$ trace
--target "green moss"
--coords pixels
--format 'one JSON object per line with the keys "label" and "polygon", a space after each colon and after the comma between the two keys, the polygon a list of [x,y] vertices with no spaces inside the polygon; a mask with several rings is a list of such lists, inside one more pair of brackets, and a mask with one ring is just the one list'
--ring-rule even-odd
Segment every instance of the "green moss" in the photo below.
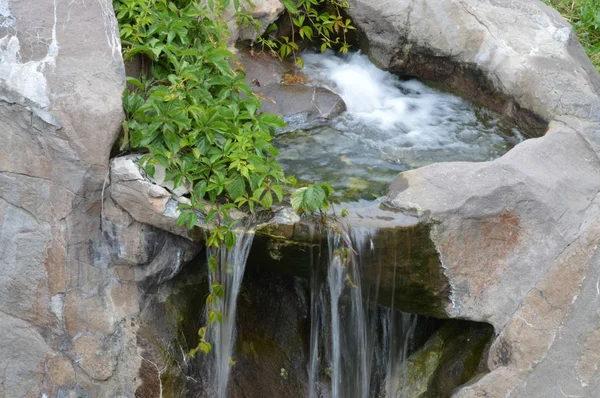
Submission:
{"label": "green moss", "polygon": [[400,381],[406,396],[424,398],[439,398],[450,397],[455,388],[467,383],[480,376],[485,368],[481,364],[483,355],[493,333],[493,328],[487,324],[454,320],[450,320],[431,337],[423,347],[409,358],[406,380]]}
{"label": "green moss", "polygon": [[542,0],[547,4],[555,8],[572,24],[577,36],[596,68],[600,71],[600,3],[596,0]]}

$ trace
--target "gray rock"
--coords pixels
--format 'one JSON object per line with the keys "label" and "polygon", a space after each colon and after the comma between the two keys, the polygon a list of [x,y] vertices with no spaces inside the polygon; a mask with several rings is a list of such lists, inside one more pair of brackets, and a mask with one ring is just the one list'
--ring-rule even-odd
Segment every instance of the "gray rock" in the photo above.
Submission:
{"label": "gray rock", "polygon": [[123,115],[121,97],[125,82],[118,31],[111,2],[62,2],[43,0],[30,4],[10,0],[1,7],[0,36],[0,115],[3,143],[0,149],[0,300],[0,348],[0,397],[54,397],[59,396],[134,397],[141,359],[137,350],[135,317],[139,315],[142,290],[150,284],[173,275],[182,264],[198,253],[199,247],[185,239],[137,223],[113,204],[105,188],[110,150],[119,132]]}
{"label": "gray rock", "polygon": [[338,95],[323,87],[317,87],[302,85],[273,84],[257,90],[264,99],[263,102],[262,111],[266,113],[274,113],[280,116],[293,128],[306,128],[318,124],[324,120],[332,118],[338,115],[346,110],[346,106],[342,99]]}
{"label": "gray rock", "polygon": [[541,2],[522,0],[509,2],[464,0],[421,2],[390,0],[374,3],[361,0],[352,0],[351,15],[364,36],[368,53],[378,64],[399,74],[422,77],[485,103],[538,129],[550,122],[545,136],[523,142],[497,161],[482,163],[453,163],[437,164],[403,173],[392,184],[387,202],[391,207],[417,216],[434,226],[431,235],[451,287],[451,304],[445,308],[448,316],[487,322],[494,326],[497,336],[490,350],[487,364],[492,372],[454,393],[459,397],[515,397],[594,396],[598,394],[597,344],[598,338],[597,284],[600,271],[598,256],[600,210],[598,206],[600,187],[600,97],[600,77],[587,58],[568,23]]}
{"label": "gray rock", "polygon": [[285,9],[282,0],[254,0],[251,2],[246,2],[240,1],[241,10],[249,13],[254,18],[260,22],[259,27],[251,26],[245,26],[239,23],[234,6],[232,1],[223,13],[222,18],[227,22],[229,33],[228,41],[232,47],[237,41],[248,41],[252,42],[265,32],[268,27],[278,19]]}
{"label": "gray rock", "polygon": [[[102,303],[102,291],[110,279],[91,249],[98,233],[101,193],[111,147],[119,131],[122,118],[121,94],[124,87],[124,72],[116,23],[110,1],[62,3],[42,0],[33,5],[11,0],[3,3],[0,27],[0,115],[3,143],[0,150],[0,255],[2,266],[0,281],[0,301],[2,305],[2,355],[0,359],[2,396],[23,397],[57,396],[59,392],[75,388],[75,372],[84,374],[77,361],[80,355],[66,329],[64,307],[73,295],[95,296]],[[81,326],[100,325],[107,326],[97,338],[113,331],[114,316],[109,307],[100,306],[97,322],[82,322]]]}
{"label": "gray rock", "polygon": [[[313,126],[338,115],[346,110],[346,105],[340,96],[323,87],[312,86],[309,80],[295,84],[283,84],[283,75],[297,73],[293,64],[289,62],[283,62],[270,54],[263,52],[252,55],[244,50],[240,50],[237,55],[238,62],[243,65],[246,76],[246,81],[258,97],[262,99],[262,112],[277,114],[290,124],[288,128],[305,128]],[[305,75],[299,74],[300,79],[307,79]]]}

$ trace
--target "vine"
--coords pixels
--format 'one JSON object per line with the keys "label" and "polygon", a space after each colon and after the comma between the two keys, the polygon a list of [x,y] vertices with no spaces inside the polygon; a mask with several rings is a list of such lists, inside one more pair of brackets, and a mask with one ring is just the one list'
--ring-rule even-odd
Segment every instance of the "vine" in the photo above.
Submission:
{"label": "vine", "polygon": [[[126,115],[120,144],[123,151],[143,153],[139,164],[152,178],[158,165],[165,169],[165,180],[173,180],[174,188],[185,187],[189,201],[179,207],[178,225],[193,228],[203,215],[205,224],[212,226],[206,242],[207,248],[232,248],[237,240],[233,230],[236,224],[230,213],[233,208],[253,212],[258,208],[269,209],[273,204],[284,200],[287,185],[293,185],[294,180],[286,176],[276,160],[277,152],[272,143],[274,131],[286,125],[280,117],[260,112],[261,103],[244,81],[244,73],[231,68],[233,54],[226,48],[227,25],[219,16],[230,0],[113,0],[119,25],[124,59],[129,60],[139,57],[149,64],[141,77],[127,77],[128,87],[123,94],[123,104]],[[328,184],[313,184],[297,190],[291,195],[291,204],[298,213],[314,214],[329,208],[332,189]],[[209,259],[209,268],[214,280],[207,301],[209,326],[222,319],[216,305],[223,297],[223,287],[217,279],[218,249]],[[194,356],[198,351],[209,352],[212,348],[205,338],[206,327],[199,330],[200,344],[189,353]],[[300,36],[309,38],[313,35],[302,25]],[[306,17],[315,18],[320,14],[311,13]],[[233,0],[234,6],[239,9],[239,1]],[[237,18],[245,18],[246,14],[240,13]],[[321,25],[321,32],[329,29]],[[304,6],[306,12],[312,8]]]}
{"label": "vine", "polygon": [[304,40],[320,42],[321,53],[328,49],[334,49],[343,54],[347,53],[350,47],[347,38],[348,31],[355,29],[350,20],[342,15],[343,10],[350,7],[346,0],[282,0],[291,26],[291,35],[276,36],[277,26],[273,24],[268,28],[264,37],[258,38],[257,42],[264,48],[283,59],[291,55],[296,65],[301,68],[305,66],[302,58],[298,56],[299,48],[297,41],[297,36]]}

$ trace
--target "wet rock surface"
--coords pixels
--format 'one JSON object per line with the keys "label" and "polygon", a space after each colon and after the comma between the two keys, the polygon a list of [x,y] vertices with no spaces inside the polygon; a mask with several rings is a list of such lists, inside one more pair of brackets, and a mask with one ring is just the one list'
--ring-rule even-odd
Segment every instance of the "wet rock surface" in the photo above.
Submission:
{"label": "wet rock surface", "polygon": [[288,74],[291,78],[297,73],[293,64],[279,61],[277,57],[265,52],[251,54],[242,48],[236,55],[246,74],[246,80],[255,94],[262,98],[263,102],[261,110],[266,113],[274,113],[278,115],[295,128],[301,127],[315,126],[327,119],[333,118],[346,110],[344,102],[338,95],[323,87],[312,86],[306,76],[299,75],[300,81],[294,84],[284,84],[284,75]]}

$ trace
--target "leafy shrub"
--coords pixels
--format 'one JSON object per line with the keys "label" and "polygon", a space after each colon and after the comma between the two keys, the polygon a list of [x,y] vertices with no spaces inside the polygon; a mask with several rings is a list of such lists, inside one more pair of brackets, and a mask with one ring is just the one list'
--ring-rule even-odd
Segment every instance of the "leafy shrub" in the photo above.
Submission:
{"label": "leafy shrub", "polygon": [[[191,228],[197,223],[199,211],[206,214],[205,224],[216,223],[206,242],[207,247],[231,249],[235,243],[234,222],[228,213],[234,208],[243,208],[252,212],[257,207],[268,208],[284,199],[284,184],[290,183],[276,159],[278,152],[272,145],[273,131],[286,125],[278,116],[259,112],[261,103],[244,81],[244,74],[231,68],[231,54],[224,43],[228,27],[218,16],[230,0],[115,0],[115,9],[119,23],[124,59],[130,60],[137,56],[150,63],[149,72],[138,78],[130,77],[126,80],[131,88],[124,91],[123,103],[127,118],[123,125],[122,150],[143,152],[140,164],[153,177],[157,164],[165,168],[166,180],[173,180],[175,188],[184,186],[190,199],[189,204],[180,206],[179,224]],[[323,192],[323,184],[303,188],[295,197],[296,209],[310,214],[329,205],[330,188]],[[223,297],[223,288],[218,279],[216,254],[208,261],[214,282],[207,300],[210,325],[222,317],[215,304]],[[210,351],[210,344],[204,339],[206,327],[199,330],[200,345],[190,353]],[[234,6],[239,7],[238,0],[234,0]]]}
{"label": "leafy shrub", "polygon": [[[127,78],[136,89],[124,93],[124,103],[127,119],[123,126],[126,132],[124,148],[148,153],[141,159],[148,174],[153,176],[155,165],[159,164],[166,169],[166,179],[174,181],[175,187],[184,186],[190,194],[191,204],[183,209],[179,221],[191,227],[196,221],[194,210],[204,210],[204,199],[239,206],[247,205],[251,211],[259,203],[266,208],[283,199],[283,185],[286,181],[282,168],[276,162],[277,151],[272,144],[273,129],[284,126],[283,121],[275,115],[258,113],[261,104],[244,81],[243,73],[232,70],[229,61],[232,55],[227,49],[223,39],[226,34],[226,25],[214,17],[214,12],[198,1],[136,0],[116,0],[116,7],[126,59],[142,54],[152,62],[151,76],[139,79]],[[225,205],[220,208],[226,210],[233,206]]]}

